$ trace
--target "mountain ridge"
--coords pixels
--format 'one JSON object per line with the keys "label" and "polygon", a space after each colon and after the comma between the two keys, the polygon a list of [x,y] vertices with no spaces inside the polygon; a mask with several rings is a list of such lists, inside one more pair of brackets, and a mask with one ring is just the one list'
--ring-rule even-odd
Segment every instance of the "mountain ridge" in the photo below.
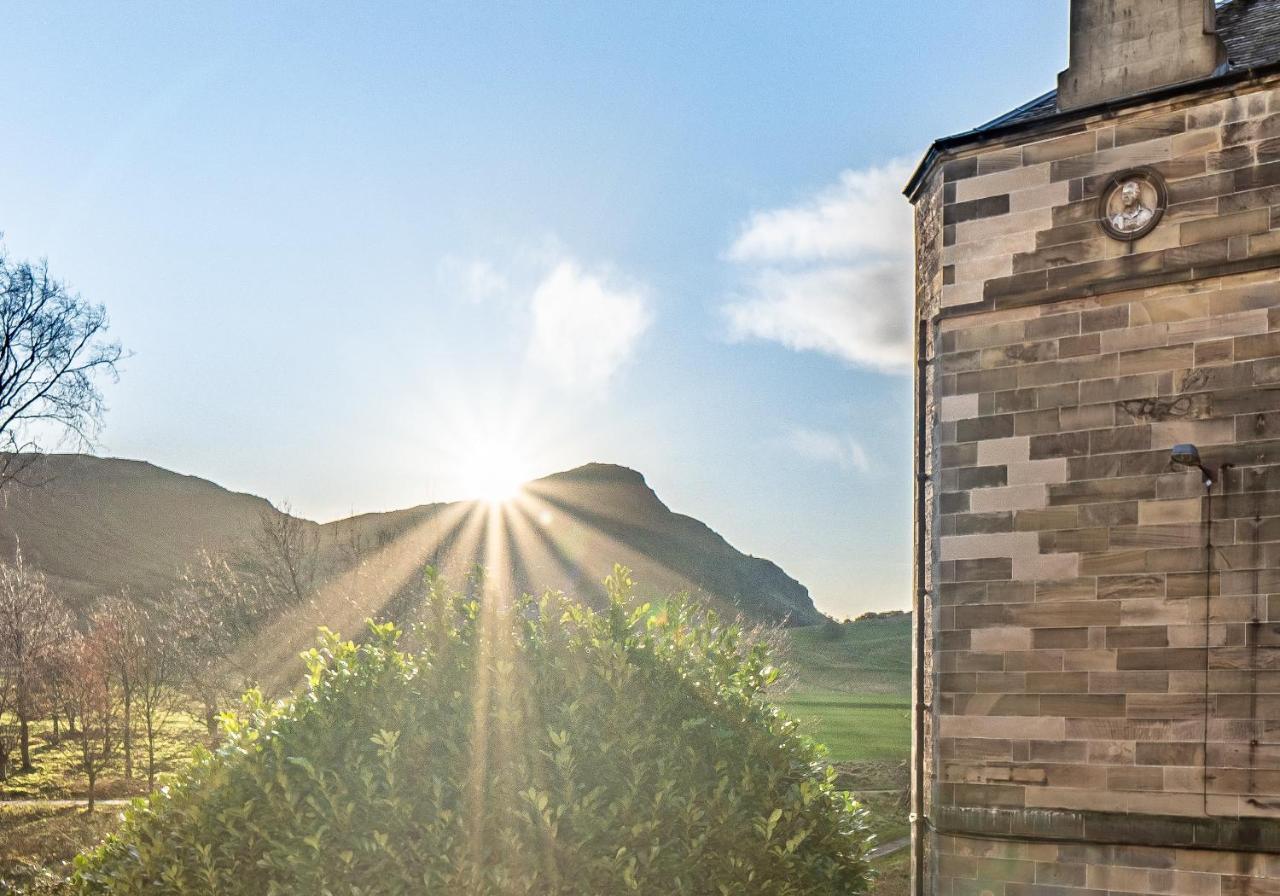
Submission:
{"label": "mountain ridge", "polygon": [[[422,551],[421,563],[441,563],[447,556],[459,571],[485,560],[491,546],[476,539],[477,523],[487,512],[498,513],[515,586],[525,591],[563,590],[596,605],[604,598],[600,583],[616,561],[632,568],[644,598],[658,598],[680,591],[695,592],[720,608],[741,614],[748,622],[811,624],[827,619],[815,608],[806,588],[770,560],[744,554],[701,520],[670,510],[639,471],[613,464],[592,463],[530,481],[518,499],[497,509],[480,502],[435,502],[395,510],[370,512],[324,523],[301,520],[332,564],[354,552],[403,543]],[[120,588],[150,594],[171,586],[199,551],[225,552],[242,548],[265,517],[281,513],[268,500],[191,474],[177,473],[144,460],[63,454],[43,457],[49,482],[39,487],[13,486],[0,504],[0,556],[12,557],[18,548],[80,606]]]}

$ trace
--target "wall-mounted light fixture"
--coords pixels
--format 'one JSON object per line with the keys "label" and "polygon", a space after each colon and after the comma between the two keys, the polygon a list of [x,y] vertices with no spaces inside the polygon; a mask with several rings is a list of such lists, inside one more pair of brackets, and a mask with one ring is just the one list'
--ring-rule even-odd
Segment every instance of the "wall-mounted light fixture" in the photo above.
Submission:
{"label": "wall-mounted light fixture", "polygon": [[1171,460],[1176,465],[1196,468],[1201,472],[1205,489],[1205,509],[1204,514],[1205,544],[1204,589],[1205,593],[1204,612],[1204,645],[1202,753],[1202,810],[1206,816],[1210,816],[1209,793],[1209,761],[1208,756],[1210,716],[1210,657],[1213,645],[1211,634],[1214,563],[1213,526],[1213,486],[1217,478],[1224,477],[1223,492],[1225,492],[1225,472],[1234,466],[1230,463],[1223,463],[1218,470],[1218,477],[1203,463],[1198,449],[1193,443],[1176,444],[1171,450]]}
{"label": "wall-mounted light fixture", "polygon": [[1194,467],[1200,470],[1204,478],[1204,483],[1207,488],[1211,487],[1215,480],[1214,474],[1203,464],[1198,449],[1194,444],[1186,443],[1175,445],[1171,451],[1171,458],[1174,463],[1181,466]]}

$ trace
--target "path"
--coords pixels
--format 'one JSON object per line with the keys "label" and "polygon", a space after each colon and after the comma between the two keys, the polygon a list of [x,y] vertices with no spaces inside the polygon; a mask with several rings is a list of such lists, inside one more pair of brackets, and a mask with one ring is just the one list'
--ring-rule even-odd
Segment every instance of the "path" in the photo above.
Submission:
{"label": "path", "polygon": [[[41,808],[84,808],[87,804],[87,799],[81,798],[79,799],[28,799],[6,800],[0,799],[0,809],[11,806],[22,809]],[[110,799],[100,798],[95,801],[95,807],[128,805],[131,800],[114,798]]]}
{"label": "path", "polygon": [[873,860],[885,857],[894,854],[910,845],[910,837],[905,837],[879,845],[869,852],[869,858]]}

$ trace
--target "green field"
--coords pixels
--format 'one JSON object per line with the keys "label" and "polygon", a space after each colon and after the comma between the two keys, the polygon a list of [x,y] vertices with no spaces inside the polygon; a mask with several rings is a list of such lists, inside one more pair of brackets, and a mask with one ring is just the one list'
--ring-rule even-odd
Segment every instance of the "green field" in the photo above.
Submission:
{"label": "green field", "polygon": [[[906,765],[910,752],[910,619],[908,615],[843,624],[790,629],[784,665],[786,673],[774,700],[788,713],[800,721],[805,732],[826,745],[841,774],[842,785],[856,791],[870,790],[857,796],[868,811],[868,822],[880,845],[907,836]],[[878,877],[871,896],[903,896],[909,889],[908,853],[899,852],[874,862]]]}
{"label": "green field", "polygon": [[[786,673],[773,699],[788,713],[800,721],[805,732],[826,745],[841,774],[842,787],[873,792],[858,794],[868,813],[868,823],[882,845],[907,836],[906,764],[910,754],[910,720],[911,624],[910,615],[842,624],[789,629],[784,666]],[[871,896],[902,896],[909,890],[909,853],[899,852],[874,862],[878,877]]]}
{"label": "green field", "polygon": [[800,721],[805,731],[828,747],[831,759],[838,762],[905,761],[910,753],[910,616],[793,629],[789,631],[789,644],[784,666],[787,672],[780,691],[773,697],[783,709]]}
{"label": "green field", "polygon": [[800,721],[805,732],[826,745],[833,761],[904,760],[909,756],[910,706],[908,701],[889,702],[874,696],[845,695],[818,693],[801,695],[789,694],[779,702],[785,711]]}
{"label": "green field", "polygon": [[[85,796],[87,784],[79,763],[78,745],[74,738],[64,736],[59,743],[53,740],[51,722],[41,718],[31,724],[33,772],[22,772],[16,768],[18,756],[16,749],[11,759],[14,766],[8,779],[0,782],[0,800],[47,799],[76,799]],[[157,775],[167,774],[185,766],[198,746],[210,747],[215,743],[207,736],[204,724],[193,715],[181,712],[174,714],[157,737],[156,748]],[[134,772],[132,780],[125,780],[123,754],[119,744],[101,772],[97,784],[97,796],[101,799],[137,796],[146,792],[147,777],[145,737],[140,732],[134,732]]]}

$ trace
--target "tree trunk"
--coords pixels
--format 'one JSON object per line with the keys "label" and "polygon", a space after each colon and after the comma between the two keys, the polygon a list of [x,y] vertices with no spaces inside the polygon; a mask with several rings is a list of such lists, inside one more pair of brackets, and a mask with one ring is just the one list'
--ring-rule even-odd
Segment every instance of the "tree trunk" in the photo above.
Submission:
{"label": "tree trunk", "polygon": [[30,699],[29,686],[25,674],[20,674],[18,678],[16,695],[15,712],[19,721],[21,771],[30,772],[34,768],[30,760],[29,703]]}
{"label": "tree trunk", "polygon": [[31,772],[34,768],[30,760],[30,737],[29,724],[25,710],[21,710],[19,715],[21,770],[24,772]]}
{"label": "tree trunk", "polygon": [[152,718],[149,712],[146,719],[147,739],[147,764],[148,786],[149,791],[154,790],[155,782],[155,732]]}
{"label": "tree trunk", "polygon": [[66,707],[67,726],[68,734],[73,736],[76,732],[75,721],[75,714],[74,709],[70,706]]}
{"label": "tree trunk", "polygon": [[131,711],[132,698],[130,683],[127,675],[122,677],[123,685],[123,734],[124,774],[125,780],[133,780],[133,761]]}
{"label": "tree trunk", "polygon": [[54,745],[60,744],[61,739],[59,714],[55,711],[51,712],[52,732],[52,741]]}
{"label": "tree trunk", "polygon": [[215,702],[211,699],[206,698],[205,703],[205,718],[208,734],[212,736],[216,735],[218,727],[217,710]]}
{"label": "tree trunk", "polygon": [[92,765],[87,773],[88,781],[87,812],[91,813],[95,810],[96,787],[96,769]]}

